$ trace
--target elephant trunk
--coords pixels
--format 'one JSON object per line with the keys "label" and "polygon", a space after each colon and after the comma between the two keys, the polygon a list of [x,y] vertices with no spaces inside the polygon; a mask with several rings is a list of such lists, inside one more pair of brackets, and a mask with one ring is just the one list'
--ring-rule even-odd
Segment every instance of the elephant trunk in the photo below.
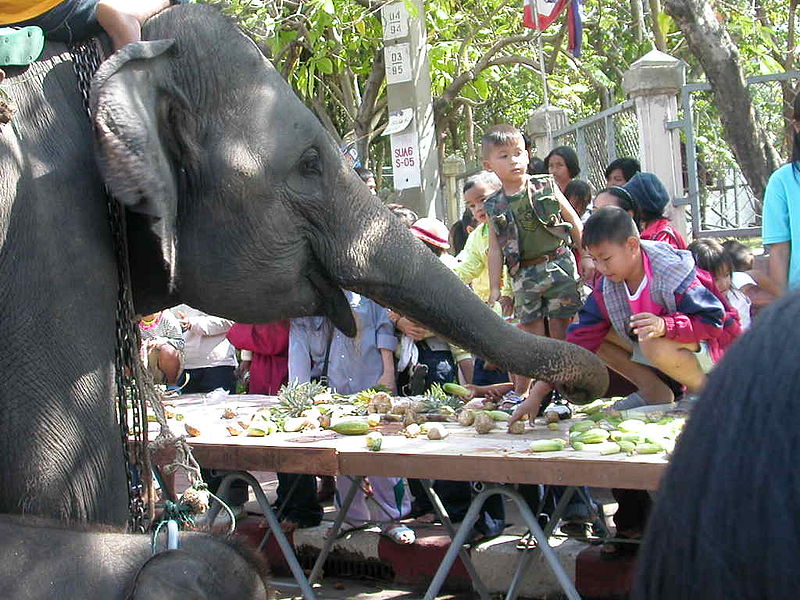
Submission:
{"label": "elephant trunk", "polygon": [[369,197],[361,182],[348,177],[344,187],[352,193],[342,195],[339,200],[348,204],[334,208],[334,214],[321,238],[328,247],[316,249],[317,256],[334,283],[344,289],[356,291],[425,325],[444,338],[509,371],[556,384],[571,401],[582,405],[605,393],[608,383],[607,369],[595,355],[573,344],[532,335],[508,324],[491,310],[449,269],[394,216],[377,201]]}

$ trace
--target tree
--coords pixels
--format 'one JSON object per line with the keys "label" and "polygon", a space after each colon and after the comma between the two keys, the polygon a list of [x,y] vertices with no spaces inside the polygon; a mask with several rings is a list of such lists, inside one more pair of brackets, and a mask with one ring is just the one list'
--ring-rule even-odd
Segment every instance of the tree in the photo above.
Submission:
{"label": "tree", "polygon": [[779,157],[760,122],[744,79],[744,74],[739,63],[739,50],[721,23],[708,0],[664,0],[666,10],[675,20],[684,33],[691,52],[702,66],[714,93],[726,139],[730,144],[740,168],[756,197],[762,198],[769,176],[779,164]]}

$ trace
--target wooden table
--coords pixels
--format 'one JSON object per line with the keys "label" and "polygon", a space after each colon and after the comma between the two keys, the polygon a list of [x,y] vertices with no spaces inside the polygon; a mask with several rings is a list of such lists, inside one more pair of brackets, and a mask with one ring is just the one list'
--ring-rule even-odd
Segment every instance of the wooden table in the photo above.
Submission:
{"label": "wooden table", "polygon": [[563,421],[559,433],[540,425],[520,435],[506,434],[504,427],[489,434],[479,435],[472,429],[449,423],[444,424],[451,434],[443,440],[429,440],[424,436],[411,439],[398,435],[385,435],[381,451],[376,453],[365,449],[363,437],[345,437],[335,441],[339,473],[346,475],[376,475],[464,481],[489,481],[501,483],[523,483],[656,490],[667,463],[663,455],[641,455],[629,456],[622,454],[602,456],[588,444],[582,452],[568,449],[559,452],[531,453],[528,448],[531,441],[539,439],[567,438],[570,421]]}
{"label": "wooden table", "polygon": [[[191,394],[169,401],[170,409],[183,415],[183,421],[169,420],[172,431],[177,435],[187,435],[184,423],[200,429],[201,435],[187,439],[193,449],[194,456],[203,467],[228,470],[281,472],[323,475],[334,475],[338,474],[337,441],[342,436],[330,431],[323,431],[296,433],[277,433],[262,437],[230,436],[225,427],[229,425],[238,426],[238,421],[249,421],[252,414],[261,408],[270,408],[278,404],[275,397],[256,395],[239,395],[208,397],[198,394]],[[222,415],[225,408],[232,408],[239,414],[235,419],[223,419]]]}
{"label": "wooden table", "polygon": [[[483,435],[454,423],[444,424],[450,433],[444,440],[428,440],[425,435],[409,439],[399,433],[400,424],[384,424],[380,428],[385,434],[380,452],[367,451],[363,436],[342,436],[329,431],[273,434],[265,437],[230,436],[224,426],[240,419],[229,420],[220,418],[226,405],[235,408],[245,422],[258,408],[274,406],[276,398],[261,396],[232,396],[215,398],[184,396],[174,402],[174,410],[184,414],[184,421],[199,429],[202,435],[189,439],[197,459],[204,467],[240,471],[274,471],[349,476],[353,483],[309,579],[312,583],[319,574],[356,489],[365,475],[421,478],[439,516],[450,531],[453,541],[425,596],[427,600],[434,599],[459,553],[472,576],[481,597],[488,597],[462,546],[483,504],[490,495],[501,494],[516,502],[523,518],[538,542],[539,548],[570,599],[580,598],[548,543],[548,537],[523,499],[506,484],[517,483],[568,485],[568,491],[559,506],[563,505],[576,486],[656,490],[667,465],[664,455],[601,455],[589,445],[582,451],[567,449],[559,452],[531,453],[528,448],[531,441],[536,439],[567,438],[570,421],[563,421],[558,432],[539,425],[519,435],[507,434],[502,423],[495,432]],[[428,480],[435,479],[494,482],[500,485],[485,490],[475,497],[464,520],[457,529],[451,526],[448,517]],[[289,547],[272,510],[254,479],[247,475],[272,530],[282,548]],[[532,552],[524,552],[506,598],[515,598],[519,580],[530,562]],[[302,573],[294,575],[305,596],[314,599],[308,582]],[[174,433],[185,433],[182,422],[170,420]],[[287,561],[296,563],[296,557],[286,555]]]}

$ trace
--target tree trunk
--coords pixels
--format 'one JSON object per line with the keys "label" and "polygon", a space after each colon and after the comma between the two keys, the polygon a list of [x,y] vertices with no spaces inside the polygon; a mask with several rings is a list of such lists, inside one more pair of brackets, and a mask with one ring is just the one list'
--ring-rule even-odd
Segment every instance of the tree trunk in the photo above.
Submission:
{"label": "tree trunk", "polygon": [[653,32],[654,43],[657,49],[662,52],[667,52],[667,46],[665,37],[658,19],[661,9],[660,0],[649,0],[652,34]]}
{"label": "tree trunk", "polygon": [[732,149],[742,173],[758,200],[762,199],[769,176],[779,165],[779,157],[767,137],[758,119],[740,66],[738,49],[717,19],[709,0],[664,0],[665,10],[674,18],[686,37],[690,50],[700,63],[712,88],[719,111],[725,137]]}
{"label": "tree trunk", "polygon": [[374,133],[372,127],[379,96],[385,76],[384,55],[382,46],[375,51],[371,70],[358,103],[357,114],[353,124],[356,140],[356,149],[364,165],[369,163],[369,147]]}

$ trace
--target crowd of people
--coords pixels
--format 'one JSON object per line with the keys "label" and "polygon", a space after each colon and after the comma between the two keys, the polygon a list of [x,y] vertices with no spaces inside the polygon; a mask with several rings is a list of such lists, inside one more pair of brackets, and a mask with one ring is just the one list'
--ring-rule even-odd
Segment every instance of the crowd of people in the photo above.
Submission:
{"label": "crowd of people", "polygon": [[[409,231],[494,310],[525,331],[568,341],[592,351],[631,388],[614,407],[624,409],[682,401],[689,405],[705,385],[706,375],[741,331],[749,327],[754,312],[781,292],[766,275],[755,272],[753,252],[736,240],[698,239],[688,245],[664,213],[671,201],[668,191],[653,173],[642,172],[635,158],[619,158],[606,167],[607,187],[592,195],[591,185],[581,180],[577,154],[567,146],[553,149],[543,161],[531,160],[523,133],[507,124],[491,127],[482,138],[483,169],[467,178],[463,186],[465,216],[450,229],[437,219],[418,216],[405,206],[387,205]],[[260,325],[237,324],[182,306],[141,318],[142,357],[153,376],[175,393],[208,392],[218,388],[234,393],[237,379],[249,378],[249,392],[273,395],[288,381],[324,380],[339,393],[350,394],[379,386],[401,395],[423,395],[434,383],[462,382],[477,396],[495,398],[502,407],[513,411],[511,422],[533,418],[564,403],[549,381],[532,381],[523,374],[506,373],[446,341],[424,325],[351,291],[344,292],[359,325],[359,336],[350,340],[325,317],[307,317]],[[415,534],[398,520],[433,510],[419,483],[398,478],[370,477],[345,518],[349,528],[379,522],[383,533],[399,544],[414,543]],[[320,524],[323,503],[334,491],[333,483],[307,475],[279,474],[278,504],[284,505],[283,524],[287,530]],[[613,490],[620,506],[615,518],[620,538],[640,538],[651,506],[648,494],[630,490]],[[561,531],[578,537],[588,534],[594,503],[586,488],[567,505]],[[434,487],[455,522],[465,515],[472,492],[469,482],[436,481]],[[497,535],[505,526],[502,501],[487,504],[476,526],[475,537]],[[564,490],[524,485],[522,494],[546,518]],[[238,511],[246,499],[246,489],[234,489],[229,499]],[[376,189],[374,173],[360,168],[358,173],[374,195]],[[635,546],[610,544],[603,551],[619,554]],[[335,484],[337,502],[345,495],[348,480]],[[212,485],[219,474],[205,471]]]}

